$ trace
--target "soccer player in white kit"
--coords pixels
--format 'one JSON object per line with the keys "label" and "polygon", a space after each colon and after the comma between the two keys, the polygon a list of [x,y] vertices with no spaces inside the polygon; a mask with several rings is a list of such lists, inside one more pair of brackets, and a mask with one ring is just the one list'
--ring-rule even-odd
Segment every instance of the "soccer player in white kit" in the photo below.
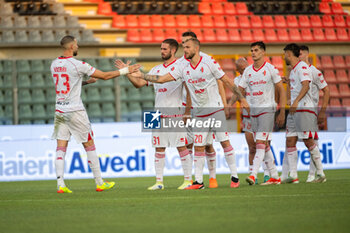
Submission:
{"label": "soccer player in white kit", "polygon": [[288,172],[282,172],[282,183],[299,183],[297,172],[297,167],[298,155],[296,145],[298,139],[303,140],[305,145],[309,151],[316,168],[317,176],[313,182],[316,183],[322,183],[326,181],[326,177],[324,173],[319,149],[314,140],[315,133],[317,130],[317,116],[315,103],[312,96],[313,92],[312,87],[312,75],[310,71],[309,65],[299,59],[300,53],[300,47],[296,44],[293,43],[288,45],[284,48],[286,64],[293,67],[289,74],[290,85],[291,107],[287,118],[286,147],[286,153],[283,160],[282,170],[287,171],[286,166],[289,167],[290,176],[287,178]]}
{"label": "soccer player in white kit", "polygon": [[[327,83],[321,71],[311,64],[310,64],[308,59],[309,55],[309,47],[305,45],[300,45],[300,54],[299,59],[309,65],[309,67],[312,77],[312,98],[314,102],[315,106],[318,106],[319,100],[319,92],[321,91],[323,92],[322,101],[322,105],[320,111],[318,112],[317,123],[319,126],[324,125],[326,118],[325,113],[329,102],[330,94],[329,88]],[[315,165],[311,158],[310,162],[309,173],[306,182],[309,183],[313,182],[315,180],[316,170]],[[316,131],[314,139],[318,144],[318,136]]]}
{"label": "soccer player in white kit", "polygon": [[239,85],[242,93],[246,88],[252,113],[250,114],[254,136],[256,144],[256,151],[253,162],[253,167],[252,171],[246,180],[250,185],[254,185],[257,175],[263,159],[271,175],[270,179],[261,185],[280,184],[281,181],[278,174],[273,155],[270,148],[270,142],[272,138],[272,134],[274,123],[274,118],[276,110],[275,93],[275,89],[277,90],[279,98],[280,113],[277,117],[276,122],[279,126],[283,126],[285,119],[285,115],[286,95],[278,69],[264,60],[266,47],[262,41],[251,43],[251,52],[254,63],[245,69]]}
{"label": "soccer player in white kit", "polygon": [[[186,147],[186,139],[187,133],[186,131],[180,132],[162,132],[152,131],[152,146],[155,147],[155,161],[156,183],[148,188],[150,190],[157,190],[164,189],[163,178],[163,172],[165,164],[165,151],[167,147],[177,147],[180,156],[184,174],[184,183],[177,189],[184,189],[192,185],[192,160],[188,150]],[[153,85],[155,92],[155,110],[160,108],[166,111],[168,107],[172,113],[174,109],[182,108],[182,100],[183,90],[185,87],[181,79],[163,84],[154,83],[128,75],[128,78],[133,84],[137,88],[145,86]],[[165,63],[153,67],[148,74],[151,75],[164,75],[175,69],[178,63],[178,62],[175,56],[179,46],[177,41],[173,39],[165,39],[161,45],[161,56],[164,62]],[[119,68],[127,66],[120,61],[118,61],[119,65],[118,66]]]}
{"label": "soccer player in white kit", "polygon": [[88,162],[94,176],[96,184],[96,191],[101,191],[112,188],[116,182],[111,182],[103,181],[101,175],[99,159],[96,152],[90,123],[85,109],[81,99],[81,90],[84,74],[93,78],[106,80],[114,78],[127,73],[137,71],[140,66],[136,65],[117,71],[103,72],[95,68],[84,62],[77,60],[72,57],[77,55],[78,49],[77,40],[73,37],[68,35],[62,38],[61,43],[63,50],[63,56],[59,57],[52,62],[51,67],[52,78],[56,86],[56,108],[54,124],[54,130],[52,138],[57,140],[57,144],[55,165],[57,180],[57,193],[69,193],[73,192],[66,187],[63,176],[64,172],[65,155],[71,135],[73,135],[77,143],[82,143],[87,154]]}
{"label": "soccer player in white kit", "polygon": [[[181,79],[185,81],[190,93],[193,109],[197,108],[197,111],[205,110],[205,108],[215,108],[220,110],[218,110],[205,115],[200,115],[200,113],[194,113],[195,117],[205,120],[209,117],[219,119],[225,119],[223,105],[218,89],[216,80],[220,79],[238,96],[242,106],[249,111],[249,105],[238,89],[226,74],[215,65],[213,61],[204,57],[200,56],[199,51],[200,47],[200,43],[196,38],[191,38],[184,43],[184,51],[186,58],[192,60],[187,66],[183,67],[177,66],[175,70],[163,76],[155,75],[146,75],[144,74],[140,77],[151,82],[163,83]],[[195,181],[192,186],[185,189],[204,189],[203,178],[203,171],[205,160],[205,145],[207,144],[207,140],[211,138],[213,131],[208,128],[205,132],[194,133],[194,140],[195,154],[194,158],[195,172]],[[235,188],[239,187],[239,181],[237,171],[234,151],[229,140],[229,135],[223,132],[215,132],[215,136],[219,139],[224,150],[225,158],[231,173],[231,187]]]}

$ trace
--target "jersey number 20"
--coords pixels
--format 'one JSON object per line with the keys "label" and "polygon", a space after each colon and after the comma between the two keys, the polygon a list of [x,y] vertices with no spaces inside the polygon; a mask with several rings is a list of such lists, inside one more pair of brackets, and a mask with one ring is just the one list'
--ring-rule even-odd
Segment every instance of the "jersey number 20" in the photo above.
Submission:
{"label": "jersey number 20", "polygon": [[[59,77],[59,74],[53,74],[53,77],[57,78],[56,79],[56,84],[55,82],[56,88],[56,94],[62,93],[63,94],[67,94],[70,90],[69,80],[69,76],[66,74],[61,74]],[[63,81],[63,85],[66,86],[66,90],[58,90],[58,86],[59,80],[62,80]]]}

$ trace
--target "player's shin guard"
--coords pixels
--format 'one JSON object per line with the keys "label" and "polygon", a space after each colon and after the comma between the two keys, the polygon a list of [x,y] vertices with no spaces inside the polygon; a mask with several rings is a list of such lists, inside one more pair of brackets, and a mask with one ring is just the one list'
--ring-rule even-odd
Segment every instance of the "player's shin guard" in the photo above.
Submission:
{"label": "player's shin guard", "polygon": [[88,163],[93,174],[96,184],[97,185],[101,186],[105,182],[103,182],[100,168],[100,164],[99,159],[97,155],[95,145],[91,145],[93,146],[86,147],[85,150],[87,153]]}
{"label": "player's shin guard", "polygon": [[65,161],[66,147],[57,147],[56,150],[55,168],[56,172],[57,182],[57,187],[61,186],[62,187],[66,187],[64,181],[64,167]]}
{"label": "player's shin guard", "polygon": [[260,167],[263,160],[265,156],[265,151],[266,145],[263,143],[257,143],[256,148],[256,153],[253,162],[253,170],[251,174],[252,175],[256,178]]}
{"label": "player's shin guard", "polygon": [[155,155],[155,163],[156,181],[159,182],[163,182],[163,174],[165,163],[165,152],[156,152]]}
{"label": "player's shin guard", "polygon": [[309,151],[311,155],[311,157],[313,161],[316,168],[317,174],[323,176],[324,176],[323,167],[320,152],[318,147],[315,143],[310,149],[309,147]]}
{"label": "player's shin guard", "polygon": [[194,157],[195,176],[195,180],[199,183],[203,183],[203,172],[205,161],[205,152],[195,152]]}
{"label": "player's shin guard", "polygon": [[233,148],[231,145],[222,149],[224,149],[224,152],[225,158],[231,173],[231,176],[238,178],[236,163],[235,153]]}
{"label": "player's shin guard", "polygon": [[277,169],[275,163],[274,157],[271,150],[270,146],[267,146],[265,150],[265,156],[263,165],[264,164],[265,164],[267,169],[268,173],[267,175],[271,175],[272,178],[277,179],[279,178]]}
{"label": "player's shin guard", "polygon": [[209,178],[213,178],[216,179],[216,153],[215,151],[210,153],[206,152],[206,157],[209,173]]}
{"label": "player's shin guard", "polygon": [[295,179],[298,177],[297,172],[297,163],[298,159],[297,148],[295,147],[287,147],[287,156],[289,167],[290,176]]}
{"label": "player's shin guard", "polygon": [[184,180],[189,180],[189,182],[192,178],[192,160],[188,150],[186,148],[186,150],[179,152],[181,160],[181,162],[184,174]]}

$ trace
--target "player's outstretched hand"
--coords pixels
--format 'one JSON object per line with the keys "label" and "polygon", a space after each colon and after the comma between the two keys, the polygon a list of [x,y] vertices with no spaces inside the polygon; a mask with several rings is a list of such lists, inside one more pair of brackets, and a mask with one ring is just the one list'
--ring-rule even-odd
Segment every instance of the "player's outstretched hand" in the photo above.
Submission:
{"label": "player's outstretched hand", "polygon": [[130,66],[129,67],[129,72],[130,74],[140,72],[141,65],[139,64],[135,64]]}
{"label": "player's outstretched hand", "polygon": [[250,107],[246,99],[244,98],[243,98],[240,100],[241,106],[242,107],[248,112],[249,115],[250,113]]}
{"label": "player's outstretched hand", "polygon": [[289,113],[293,115],[295,113],[298,106],[298,102],[295,101],[291,106],[289,110]]}
{"label": "player's outstretched hand", "polygon": [[131,63],[131,62],[129,59],[126,64],[122,61],[120,59],[116,59],[118,60],[115,60],[115,67],[119,69],[125,68],[126,67],[130,65]]}

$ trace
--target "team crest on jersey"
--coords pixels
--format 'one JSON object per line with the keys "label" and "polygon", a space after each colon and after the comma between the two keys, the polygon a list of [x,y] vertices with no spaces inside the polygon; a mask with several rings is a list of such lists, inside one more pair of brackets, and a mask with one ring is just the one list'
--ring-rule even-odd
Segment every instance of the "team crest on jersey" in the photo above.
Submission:
{"label": "team crest on jersey", "polygon": [[161,70],[157,70],[157,73],[161,72],[159,71]]}
{"label": "team crest on jersey", "polygon": [[319,73],[318,76],[322,76],[322,73]]}
{"label": "team crest on jersey", "polygon": [[303,73],[304,76],[308,76],[308,73]]}
{"label": "team crest on jersey", "polygon": [[216,60],[215,62],[214,60],[214,64],[217,64]]}
{"label": "team crest on jersey", "polygon": [[265,69],[263,73],[264,75],[265,77],[266,75],[266,71]]}
{"label": "team crest on jersey", "polygon": [[307,67],[303,66],[302,69],[307,69]]}
{"label": "team crest on jersey", "polygon": [[204,72],[204,68],[202,66],[201,69],[200,69],[202,73]]}
{"label": "team crest on jersey", "polygon": [[190,72],[188,70],[186,74],[189,75],[190,75]]}
{"label": "team crest on jersey", "polygon": [[175,67],[173,67],[172,66],[171,71],[174,71]]}
{"label": "team crest on jersey", "polygon": [[85,62],[82,62],[82,64],[85,64]]}
{"label": "team crest on jersey", "polygon": [[249,74],[248,76],[250,79],[251,75],[251,74]]}

